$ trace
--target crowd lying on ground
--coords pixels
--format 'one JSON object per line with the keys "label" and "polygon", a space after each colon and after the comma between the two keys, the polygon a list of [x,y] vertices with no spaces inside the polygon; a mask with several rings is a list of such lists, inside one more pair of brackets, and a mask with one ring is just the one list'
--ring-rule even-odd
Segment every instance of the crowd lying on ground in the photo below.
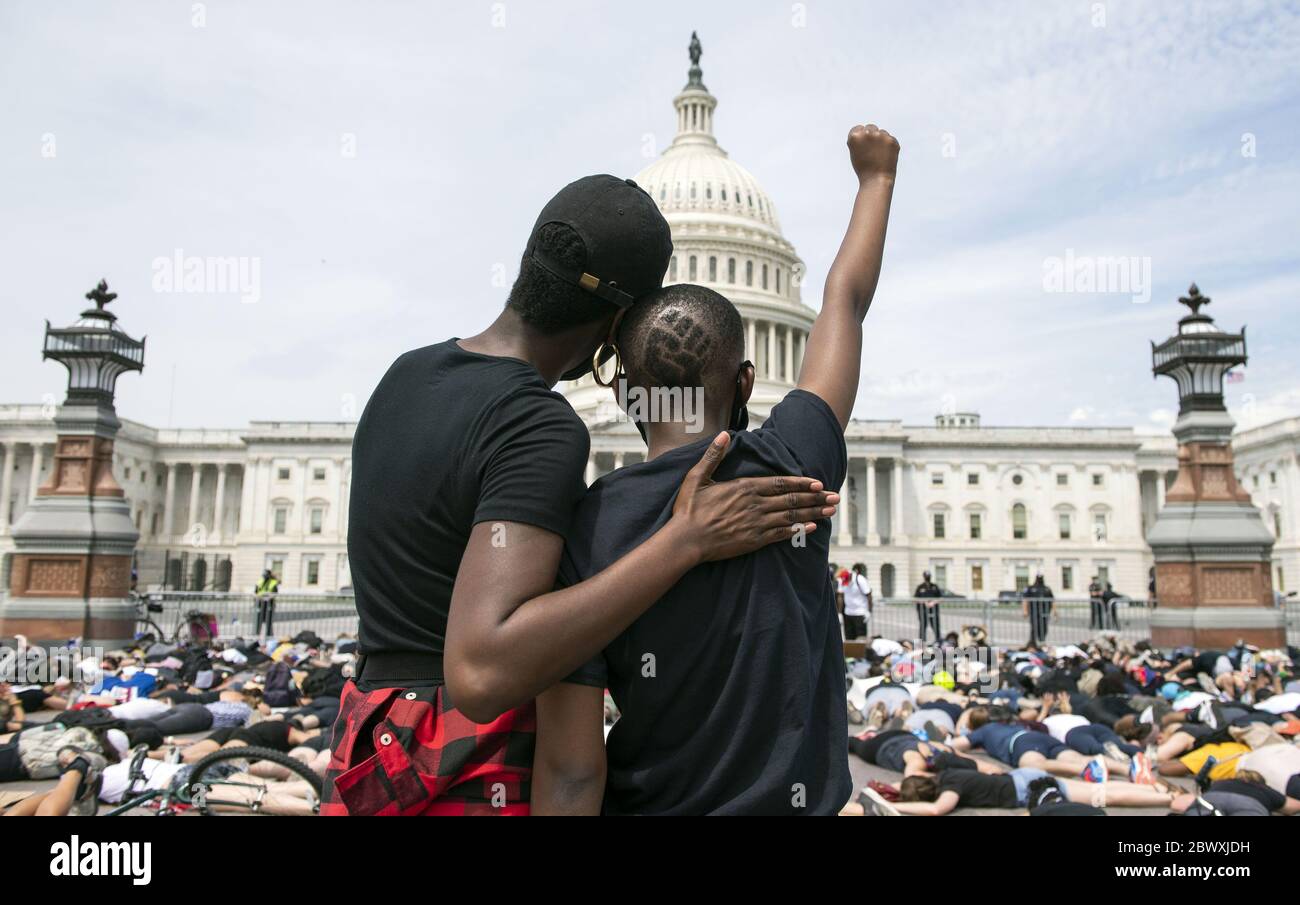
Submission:
{"label": "crowd lying on ground", "polygon": [[1300,680],[1295,676],[1296,648],[1261,651],[1240,641],[1229,650],[1157,649],[1147,642],[1128,643],[1106,632],[1084,645],[1038,646],[994,655],[977,626],[927,649],[878,637],[869,641],[864,658],[849,661],[849,722],[865,728],[849,740],[851,755],[903,776],[897,784],[873,779],[842,813],[881,816],[943,816],[958,808],[1027,809],[1031,815],[1105,815],[1105,808],[1143,807],[1189,816],[1246,816],[1300,813]]}
{"label": "crowd lying on ground", "polygon": [[[251,747],[284,753],[323,777],[328,762],[330,735],[349,665],[355,657],[355,640],[345,636],[328,645],[308,630],[291,639],[261,643],[237,639],[225,646],[179,648],[145,639],[132,649],[109,652],[102,661],[88,660],[51,684],[0,684],[0,784],[26,780],[58,779],[53,790],[8,792],[0,785],[0,812],[5,816],[96,814],[100,803],[115,805],[154,790],[184,790],[195,763],[223,748]],[[230,809],[249,808],[276,814],[311,814],[318,804],[313,788],[286,767],[268,760],[241,759],[217,764],[203,775],[223,780],[223,800]]]}
{"label": "crowd lying on ground", "polygon": [[[1300,814],[1300,679],[1295,676],[1296,649],[1261,651],[1242,642],[1226,651],[1181,648],[1168,652],[1103,633],[1087,644],[998,652],[986,645],[982,628],[970,627],[929,648],[873,637],[863,658],[847,661],[849,720],[862,730],[847,740],[851,755],[902,776],[897,784],[873,779],[844,810],[844,814],[941,816],[958,808],[1027,809],[1034,815],[1105,814],[1104,808],[1140,807],[1196,816]],[[179,648],[150,642],[80,665],[76,681],[65,678],[48,685],[0,685],[0,783],[57,778],[50,791],[0,792],[0,808],[6,816],[95,814],[101,802],[114,806],[151,790],[184,789],[194,764],[219,749],[250,746],[282,752],[323,776],[329,759],[329,735],[356,646],[349,636],[328,644],[309,631],[268,645],[237,640],[223,647]],[[229,805],[283,814],[312,814],[316,803],[311,787],[268,759],[218,764],[217,775],[230,781]]]}

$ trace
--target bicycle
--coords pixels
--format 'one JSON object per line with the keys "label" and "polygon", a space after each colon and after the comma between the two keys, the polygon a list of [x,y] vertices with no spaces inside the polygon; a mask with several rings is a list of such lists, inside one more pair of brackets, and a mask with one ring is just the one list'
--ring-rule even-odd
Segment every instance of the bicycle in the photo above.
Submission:
{"label": "bicycle", "polygon": [[148,594],[142,595],[132,592],[137,610],[134,632],[135,639],[140,642],[150,638],[157,642],[171,643],[178,646],[206,646],[214,640],[216,619],[210,614],[197,610],[188,610],[170,635],[153,619],[153,614],[162,614],[166,607]]}
{"label": "bicycle", "polygon": [[[157,804],[155,816],[174,816],[191,810],[206,817],[216,814],[222,809],[239,809],[258,816],[272,816],[262,809],[268,788],[260,784],[236,781],[226,776],[216,775],[215,766],[232,761],[270,761],[288,769],[296,778],[308,783],[313,793],[308,799],[313,814],[318,814],[323,787],[323,779],[304,764],[288,755],[271,749],[247,746],[235,746],[221,749],[206,756],[179,774],[164,788],[135,792],[136,785],[147,779],[143,772],[143,761],[149,752],[142,747],[133,755],[125,800],[101,816],[120,816],[138,808]],[[228,798],[220,797],[222,788],[251,790],[251,794]]]}

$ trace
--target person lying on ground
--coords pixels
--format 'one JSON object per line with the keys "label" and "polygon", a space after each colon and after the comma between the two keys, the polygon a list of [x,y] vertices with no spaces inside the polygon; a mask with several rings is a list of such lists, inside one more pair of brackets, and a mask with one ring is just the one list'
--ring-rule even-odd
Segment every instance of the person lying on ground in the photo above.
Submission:
{"label": "person lying on ground", "polygon": [[1250,770],[1238,769],[1234,778],[1215,781],[1202,793],[1188,793],[1178,796],[1171,805],[1173,813],[1188,816],[1267,816],[1271,814],[1294,815],[1300,813],[1300,801],[1268,787],[1262,774]]}
{"label": "person lying on ground", "polygon": [[1169,807],[1175,795],[1149,786],[1122,782],[1092,783],[1074,779],[1055,778],[1043,770],[1034,768],[1017,768],[1005,774],[993,775],[964,769],[946,769],[937,776],[914,776],[904,779],[899,789],[900,800],[892,804],[869,788],[862,791],[873,806],[875,814],[889,816],[945,816],[960,806],[1002,809],[1025,808],[1029,805],[1031,784],[1040,779],[1055,780],[1060,796],[1067,802],[1086,803],[1094,807]]}
{"label": "person lying on ground", "polygon": [[[218,749],[245,745],[266,748],[286,753],[320,733],[321,729],[301,730],[284,721],[266,720],[244,728],[233,728],[219,729],[203,739],[190,742],[176,742],[174,746],[181,748],[181,760],[185,763],[194,763]],[[157,759],[166,759],[170,753],[164,747],[150,752],[149,757]]]}
{"label": "person lying on ground", "polygon": [[[742,551],[675,576],[654,607],[636,618],[596,659],[538,705],[538,742],[533,803],[535,813],[678,814],[835,814],[850,795],[843,649],[829,569],[829,504],[803,532],[755,551]],[[719,430],[731,431],[730,452],[719,466],[718,476],[758,478],[794,473],[832,488],[843,484],[846,465],[844,431],[855,402],[861,368],[863,321],[878,283],[899,144],[875,126],[855,126],[846,142],[858,186],[846,235],[827,278],[822,307],[810,334],[797,387],[775,406],[760,429],[745,431],[756,369],[745,357],[744,323],[735,305],[711,289],[686,283],[663,288],[641,299],[622,321],[617,340],[625,375],[618,396],[648,443],[646,460],[600,478],[577,507],[560,572],[561,584],[573,585],[598,574],[668,524],[680,480]],[[622,715],[603,741],[603,689],[608,686]],[[637,401],[663,400],[657,413]],[[628,577],[634,585],[647,579],[647,572]],[[685,409],[688,400],[698,407],[692,419]]]}
{"label": "person lying on ground", "polygon": [[990,720],[988,707],[974,707],[964,713],[958,724],[958,731],[970,730],[951,739],[951,748],[959,754],[981,747],[994,759],[1014,768],[1023,767],[1045,770],[1055,775],[1070,777],[1081,776],[1091,782],[1105,782],[1111,773],[1151,782],[1148,772],[1139,767],[1141,755],[1130,761],[1111,758],[1103,754],[1089,757],[1070,749],[1067,745],[1048,734]]}

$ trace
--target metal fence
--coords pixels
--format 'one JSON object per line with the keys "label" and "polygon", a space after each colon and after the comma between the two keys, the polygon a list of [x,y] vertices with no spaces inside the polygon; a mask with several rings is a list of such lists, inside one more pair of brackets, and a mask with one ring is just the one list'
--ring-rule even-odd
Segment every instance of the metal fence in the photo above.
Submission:
{"label": "metal fence", "polygon": [[[989,634],[989,643],[1002,647],[1021,647],[1029,641],[1029,619],[1022,611],[1022,601],[1014,600],[1005,602],[939,598],[941,632],[960,632],[964,626],[982,626]],[[1099,631],[1093,624],[1090,600],[1084,599],[1057,599],[1053,603],[1046,642],[1050,644],[1080,644],[1097,636]],[[868,633],[896,640],[919,638],[919,623],[914,598],[888,598],[876,602],[868,628]],[[1150,639],[1150,609],[1140,602],[1127,599],[1117,604],[1118,629],[1107,626],[1106,631],[1116,631],[1120,638],[1130,641]],[[1288,644],[1300,646],[1300,601],[1290,599],[1284,603]]]}
{"label": "metal fence", "polygon": [[[1021,600],[1002,602],[939,598],[940,630],[945,634],[952,632],[960,633],[966,626],[981,626],[988,634],[989,644],[1001,647],[1022,647],[1028,642],[1030,633],[1029,618],[1023,614]],[[1091,604],[1088,600],[1057,600],[1053,604],[1046,640],[1049,644],[1079,644],[1095,637],[1100,630],[1092,624]],[[919,622],[914,598],[895,598],[876,601],[867,633],[897,640],[919,638]],[[1117,604],[1118,629],[1106,626],[1108,631],[1116,631],[1121,638],[1132,641],[1142,640],[1150,637],[1148,608],[1130,603]]]}
{"label": "metal fence", "polygon": [[[188,613],[196,611],[212,615],[218,626],[217,640],[254,636],[257,628],[257,602],[254,594],[211,592],[184,592],[167,591],[150,593],[144,597],[149,601],[163,606],[163,612],[147,614],[170,637],[186,619]],[[277,637],[292,637],[303,631],[313,631],[324,641],[331,642],[341,635],[355,636],[358,629],[358,618],[353,595],[341,593],[280,593],[276,595],[271,634]]]}
{"label": "metal fence", "polygon": [[[171,636],[192,610],[212,614],[218,625],[218,639],[253,636],[256,628],[256,599],[253,594],[167,591],[149,593],[148,600],[163,604],[164,612],[149,614],[164,632]],[[329,642],[341,635],[355,636],[359,625],[353,595],[346,593],[279,593],[276,600],[273,635],[289,638],[306,629],[314,632]],[[1018,600],[1009,602],[939,599],[941,631],[960,633],[964,626],[984,626],[991,644],[1004,647],[1021,647],[1029,640],[1029,624]],[[1088,600],[1055,600],[1046,641],[1053,644],[1080,643],[1095,637],[1098,630],[1092,627],[1090,604]],[[867,633],[893,639],[917,639],[919,623],[913,598],[895,598],[876,601]],[[1132,601],[1118,604],[1119,636],[1131,642],[1150,638],[1149,609]],[[1288,644],[1300,645],[1300,599],[1285,602]]]}

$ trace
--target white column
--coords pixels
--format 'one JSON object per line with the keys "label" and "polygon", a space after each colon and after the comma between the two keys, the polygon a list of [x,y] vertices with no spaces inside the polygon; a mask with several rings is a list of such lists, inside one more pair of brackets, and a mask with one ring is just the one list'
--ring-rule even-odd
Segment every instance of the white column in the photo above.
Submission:
{"label": "white column", "polygon": [[35,500],[40,484],[40,475],[43,464],[43,444],[36,442],[33,446],[33,452],[32,467],[29,484],[29,502]]}
{"label": "white column", "polygon": [[793,382],[797,382],[802,366],[806,352],[806,333],[802,330],[796,331],[797,348],[795,364],[796,371],[793,375]]}
{"label": "white column", "polygon": [[772,380],[776,379],[775,346],[775,326],[772,322],[768,322],[765,329],[766,357],[766,369],[765,374],[768,379]]}
{"label": "white column", "polygon": [[613,469],[617,470],[623,467],[624,461],[624,453],[620,451],[613,453]]}
{"label": "white column", "polygon": [[756,362],[758,357],[757,353],[756,330],[756,322],[751,318],[747,324],[747,358]]}
{"label": "white column", "polygon": [[195,463],[191,464],[192,474],[189,499],[189,509],[187,515],[190,524],[186,529],[187,533],[194,525],[199,524],[198,516],[199,494],[201,483],[202,463]]}
{"label": "white column", "polygon": [[866,464],[866,498],[864,508],[866,515],[864,529],[867,545],[879,545],[880,538],[875,526],[877,500],[876,479],[876,460],[870,457],[865,460]]}
{"label": "white column", "polygon": [[590,486],[595,482],[598,476],[596,468],[595,453],[591,452],[587,461],[585,476],[587,486]]}
{"label": "white column", "polygon": [[7,535],[10,529],[11,507],[12,475],[14,464],[16,444],[12,442],[4,443],[3,474],[0,478],[0,535]]}
{"label": "white column", "polygon": [[854,459],[850,456],[847,460],[846,475],[843,486],[840,488],[841,498],[836,517],[838,525],[837,545],[843,548],[851,547],[853,542],[851,527],[849,498],[850,478]]}
{"label": "white column", "polygon": [[269,532],[269,501],[271,497],[271,476],[274,470],[274,461],[268,457],[264,457],[258,460],[255,473],[254,510],[252,521],[254,527],[264,538]]}
{"label": "white column", "polygon": [[891,544],[898,545],[905,536],[903,528],[903,478],[904,464],[902,458],[895,458],[893,463],[891,493],[891,525],[890,530]]}
{"label": "white column", "polygon": [[1164,508],[1166,500],[1166,472],[1162,469],[1155,473],[1155,481],[1157,493],[1157,512]]}
{"label": "white column", "polygon": [[792,328],[786,326],[785,331],[784,365],[787,382],[794,384],[796,377],[794,370],[794,332]]}
{"label": "white column", "polygon": [[306,491],[307,474],[309,466],[307,458],[301,457],[297,460],[298,476],[298,492],[297,497],[299,536],[307,535],[309,525],[307,520]]}
{"label": "white column", "polygon": [[349,498],[346,469],[347,459],[337,457],[334,461],[338,476],[338,486],[337,517],[336,521],[337,533],[340,538],[346,538],[346,526],[345,517],[349,504]]}
{"label": "white column", "polygon": [[237,532],[242,533],[252,531],[254,527],[253,520],[257,459],[249,456],[244,462],[241,479],[241,500],[237,523]]}
{"label": "white column", "polygon": [[223,534],[224,504],[228,464],[220,462],[217,466],[217,479],[214,504],[213,522],[211,535],[213,543],[220,543]]}
{"label": "white column", "polygon": [[174,533],[175,496],[177,468],[177,464],[167,464],[163,466],[167,469],[166,485],[164,503],[164,514],[163,535],[170,540]]}

